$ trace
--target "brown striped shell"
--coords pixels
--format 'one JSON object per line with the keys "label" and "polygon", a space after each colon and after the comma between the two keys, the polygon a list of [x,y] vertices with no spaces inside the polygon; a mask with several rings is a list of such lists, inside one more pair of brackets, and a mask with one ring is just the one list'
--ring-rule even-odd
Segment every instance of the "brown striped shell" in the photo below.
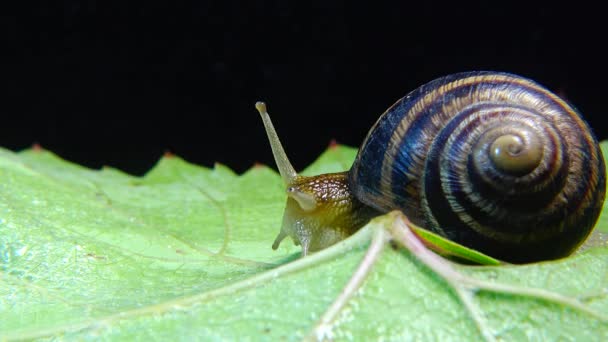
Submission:
{"label": "brown striped shell", "polygon": [[605,195],[605,165],[599,146],[588,126],[572,106],[535,82],[512,74],[489,72],[471,72],[451,75],[435,80],[416,89],[390,107],[378,120],[362,144],[355,162],[348,175],[349,188],[360,201],[381,212],[400,209],[415,223],[433,230],[447,238],[504,260],[519,262],[559,258],[569,254],[581,244],[590,233],[599,215]]}

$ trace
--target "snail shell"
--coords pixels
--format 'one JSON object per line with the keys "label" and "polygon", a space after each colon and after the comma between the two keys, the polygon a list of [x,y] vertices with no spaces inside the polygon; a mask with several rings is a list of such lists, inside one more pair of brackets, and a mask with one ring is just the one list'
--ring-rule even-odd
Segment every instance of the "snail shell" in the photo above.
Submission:
{"label": "snail shell", "polygon": [[589,234],[599,215],[605,195],[605,165],[597,141],[586,124],[572,106],[535,82],[515,75],[491,72],[470,72],[451,75],[435,80],[413,91],[390,107],[378,120],[367,136],[350,171],[348,180],[351,190],[360,201],[382,212],[400,209],[414,222],[454,241],[502,259],[517,262],[558,258],[569,254],[579,246]]}
{"label": "snail shell", "polygon": [[512,74],[492,72],[467,72],[439,78],[416,89],[395,103],[379,118],[366,137],[349,172],[306,177],[298,175],[289,162],[271,123],[264,103],[256,104],[264,122],[277,164],[286,185],[288,199],[281,230],[273,245],[274,249],[288,236],[302,246],[303,254],[326,247],[350,235],[376,215],[397,209],[402,211],[413,222],[461,244],[506,261],[523,262],[560,258],[573,252],[589,235],[599,215],[605,196],[605,169],[603,156],[596,140],[586,123],[572,106],[535,82]]}

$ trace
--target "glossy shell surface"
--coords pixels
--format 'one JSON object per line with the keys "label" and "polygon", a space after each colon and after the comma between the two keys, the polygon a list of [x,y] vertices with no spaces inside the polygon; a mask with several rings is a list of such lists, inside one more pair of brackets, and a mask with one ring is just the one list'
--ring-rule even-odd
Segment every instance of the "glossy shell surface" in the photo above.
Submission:
{"label": "glossy shell surface", "polygon": [[586,123],[571,105],[535,82],[512,74],[489,72],[471,72],[446,76],[423,85],[395,103],[377,121],[362,144],[355,162],[349,174],[349,184],[356,197],[381,212],[400,209],[414,222],[462,244],[505,260],[526,261],[556,258],[570,254],[589,234],[598,217],[605,195],[605,166],[597,141]]}

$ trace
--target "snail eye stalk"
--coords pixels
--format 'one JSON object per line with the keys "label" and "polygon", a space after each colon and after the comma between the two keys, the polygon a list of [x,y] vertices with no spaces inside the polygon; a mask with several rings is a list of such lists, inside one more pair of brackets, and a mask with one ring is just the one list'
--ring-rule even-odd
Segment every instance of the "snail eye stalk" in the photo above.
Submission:
{"label": "snail eye stalk", "polygon": [[255,104],[255,106],[259,113],[263,121],[265,128],[273,153],[277,167],[285,184],[288,185],[293,184],[295,180],[298,176],[290,162],[280,141],[267,111],[266,103],[260,101]]}

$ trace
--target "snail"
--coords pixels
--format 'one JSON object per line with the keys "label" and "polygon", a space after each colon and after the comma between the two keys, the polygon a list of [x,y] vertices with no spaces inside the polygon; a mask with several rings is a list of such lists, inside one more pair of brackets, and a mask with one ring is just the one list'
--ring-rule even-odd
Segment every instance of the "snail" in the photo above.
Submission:
{"label": "snail", "polygon": [[397,209],[402,211],[412,222],[453,241],[504,261],[521,263],[562,258],[572,253],[590,234],[602,208],[605,195],[605,165],[598,143],[588,126],[574,107],[534,81],[509,73],[480,71],[453,74],[432,81],[414,90],[393,104],[374,124],[361,146],[350,171],[308,177],[298,175],[291,166],[262,101],[256,104],[264,123],[278,169],[286,185],[287,201],[281,229],[272,246],[275,250],[284,238],[291,237],[296,245],[301,245],[303,255],[325,248],[351,235],[375,216]]}

